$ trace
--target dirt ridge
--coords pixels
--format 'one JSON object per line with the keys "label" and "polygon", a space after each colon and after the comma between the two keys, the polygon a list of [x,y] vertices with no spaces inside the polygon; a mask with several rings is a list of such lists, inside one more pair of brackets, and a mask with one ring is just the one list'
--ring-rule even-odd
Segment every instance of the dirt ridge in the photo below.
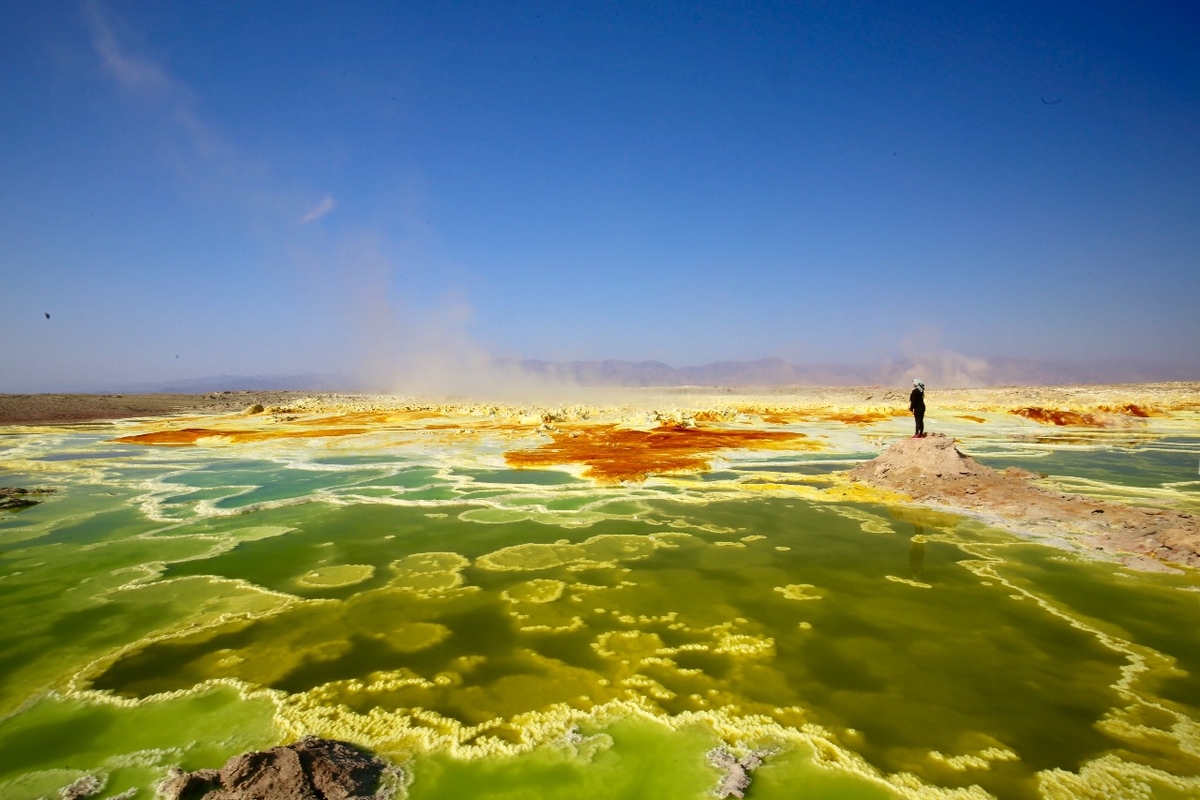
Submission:
{"label": "dirt ridge", "polygon": [[1009,530],[1053,536],[1068,535],[1092,550],[1107,552],[1129,566],[1152,571],[1172,569],[1164,563],[1200,567],[1200,519],[1183,512],[1166,509],[1132,507],[1082,496],[1056,492],[1031,483],[1041,476],[1013,467],[1000,471],[989,468],[959,450],[954,439],[934,432],[923,438],[901,440],[890,445],[880,456],[849,471],[850,480],[905,494],[919,503],[986,517]]}

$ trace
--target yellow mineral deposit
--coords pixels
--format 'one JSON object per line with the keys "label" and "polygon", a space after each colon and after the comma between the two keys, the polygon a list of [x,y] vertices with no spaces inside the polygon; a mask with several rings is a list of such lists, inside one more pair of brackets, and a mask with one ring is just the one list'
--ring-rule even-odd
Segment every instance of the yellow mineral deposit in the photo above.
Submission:
{"label": "yellow mineral deposit", "polygon": [[426,552],[412,555],[392,562],[388,567],[395,575],[392,584],[396,587],[419,594],[432,594],[458,588],[463,584],[462,572],[471,562],[459,553],[447,552]]}
{"label": "yellow mineral deposit", "polygon": [[[426,778],[471,763],[527,775],[529,786],[604,769],[634,748],[694,740],[694,761],[719,745],[737,757],[770,752],[752,797],[790,799],[815,786],[829,795],[923,798],[1200,797],[1200,728],[1195,709],[1200,593],[1186,521],[1200,511],[1195,470],[1200,444],[1200,386],[929,390],[927,426],[994,467],[999,481],[1077,494],[1091,527],[1056,516],[1038,527],[974,490],[917,496],[918,484],[856,481],[849,470],[912,434],[904,392],[872,389],[738,397],[725,392],[633,393],[621,405],[565,407],[316,396],[260,413],[131,420],[74,429],[6,427],[5,466],[22,480],[59,489],[32,509],[0,519],[6,618],[0,621],[0,644],[9,659],[0,691],[0,797],[53,797],[83,774],[105,775],[107,794],[148,793],[171,766],[216,767],[234,752],[316,734],[359,744],[407,766],[417,797]],[[1159,549],[1127,559],[1125,511],[1134,505],[1143,518],[1173,525]],[[73,731],[105,729],[86,754]]]}
{"label": "yellow mineral deposit", "polygon": [[811,584],[791,584],[781,587],[775,587],[775,591],[779,592],[785,597],[792,600],[818,600],[822,599],[823,595],[816,591],[816,587]]}
{"label": "yellow mineral deposit", "polygon": [[675,533],[654,533],[650,534],[605,534],[592,537],[578,544],[563,543],[516,545],[482,556],[476,560],[476,566],[483,569],[533,571],[557,567],[584,569],[610,567],[621,561],[632,561],[647,557],[656,549],[676,547],[678,542],[689,538],[689,534]]}
{"label": "yellow mineral deposit", "polygon": [[298,578],[297,583],[306,588],[333,588],[354,585],[367,580],[374,576],[375,570],[373,565],[353,564],[341,564],[314,569]]}
{"label": "yellow mineral deposit", "polygon": [[800,433],[719,428],[707,428],[663,425],[650,430],[629,429],[613,425],[576,426],[551,433],[553,441],[534,449],[510,451],[504,456],[510,465],[521,467],[579,464],[587,466],[584,475],[605,482],[640,481],[653,474],[704,470],[715,452],[733,449],[816,450],[820,444],[806,441],[805,435]]}

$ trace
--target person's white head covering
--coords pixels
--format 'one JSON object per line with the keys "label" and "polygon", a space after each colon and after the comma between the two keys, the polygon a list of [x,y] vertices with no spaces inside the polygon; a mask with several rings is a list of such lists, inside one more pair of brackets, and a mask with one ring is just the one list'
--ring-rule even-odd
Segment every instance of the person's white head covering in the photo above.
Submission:
{"label": "person's white head covering", "polygon": [[918,378],[914,378],[912,382],[913,382],[913,386],[920,390],[923,393],[925,390],[925,386],[922,380]]}

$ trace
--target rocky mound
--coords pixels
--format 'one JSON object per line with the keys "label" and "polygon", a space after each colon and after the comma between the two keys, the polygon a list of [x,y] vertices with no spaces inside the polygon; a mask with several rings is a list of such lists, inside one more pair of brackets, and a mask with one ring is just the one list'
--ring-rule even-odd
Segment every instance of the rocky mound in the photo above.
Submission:
{"label": "rocky mound", "polygon": [[43,495],[51,493],[53,489],[29,489],[17,487],[0,487],[0,510],[18,510],[39,504],[40,500],[32,499],[36,495]]}
{"label": "rocky mound", "polygon": [[954,440],[940,434],[930,434],[924,439],[907,439],[896,442],[875,459],[860,465],[848,474],[852,480],[906,494],[918,501],[985,516],[992,522],[1015,531],[1058,537],[1068,536],[1093,549],[1114,552],[1127,565],[1143,569],[1169,569],[1157,562],[1163,561],[1200,567],[1200,519],[1186,513],[1164,509],[1136,508],[1075,495],[1063,494],[1030,483],[1038,475],[1012,467],[1002,472],[986,467],[957,449]]}
{"label": "rocky mound", "polygon": [[219,770],[207,769],[189,773],[176,769],[159,788],[159,795],[166,800],[363,800],[389,797],[384,778],[392,769],[379,759],[365,754],[343,742],[307,737],[293,744],[233,757]]}
{"label": "rocky mound", "polygon": [[930,433],[925,438],[901,440],[891,445],[878,457],[855,468],[850,474],[851,479],[887,488],[898,489],[915,497],[922,487],[945,481],[956,481],[966,477],[992,477],[1001,475],[959,451],[954,440],[942,434]]}

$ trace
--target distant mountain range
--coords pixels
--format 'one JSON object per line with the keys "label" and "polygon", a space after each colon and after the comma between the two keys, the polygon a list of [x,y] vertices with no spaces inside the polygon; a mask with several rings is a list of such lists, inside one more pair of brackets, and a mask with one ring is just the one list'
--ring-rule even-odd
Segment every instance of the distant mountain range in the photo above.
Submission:
{"label": "distant mountain range", "polygon": [[956,355],[943,355],[924,359],[909,358],[873,364],[833,364],[795,365],[775,357],[750,361],[722,361],[699,366],[677,368],[658,361],[629,362],[616,360],[557,362],[526,360],[506,363],[517,365],[526,373],[585,386],[626,386],[635,387],[664,386],[828,386],[907,385],[913,377],[920,377],[928,384],[962,387],[1012,385],[1049,385],[1156,382],[1200,380],[1200,367],[1118,360],[1095,362],[1063,362],[1011,358],[977,359]]}
{"label": "distant mountain range", "polygon": [[[1200,380],[1200,367],[1125,360],[1070,362],[1009,358],[975,359],[954,354],[922,359],[909,358],[872,364],[834,364],[796,365],[775,357],[750,361],[725,361],[690,367],[674,367],[662,362],[609,360],[557,362],[538,360],[496,360],[496,369],[510,379],[522,375],[536,381],[592,387],[659,387],[704,386],[739,387],[907,385],[913,377],[920,377],[929,385],[949,387],[1131,383]],[[373,387],[364,381],[343,376],[310,373],[290,376],[217,376],[193,379],[99,387],[99,391],[134,393],[202,393],[237,390],[265,391],[358,392],[383,390],[390,387]]]}
{"label": "distant mountain range", "polygon": [[187,394],[202,394],[220,391],[265,391],[356,392],[365,390],[360,382],[345,377],[310,373],[300,375],[280,376],[244,376],[224,375],[157,382],[110,384],[93,388],[96,392],[137,394],[146,393]]}

